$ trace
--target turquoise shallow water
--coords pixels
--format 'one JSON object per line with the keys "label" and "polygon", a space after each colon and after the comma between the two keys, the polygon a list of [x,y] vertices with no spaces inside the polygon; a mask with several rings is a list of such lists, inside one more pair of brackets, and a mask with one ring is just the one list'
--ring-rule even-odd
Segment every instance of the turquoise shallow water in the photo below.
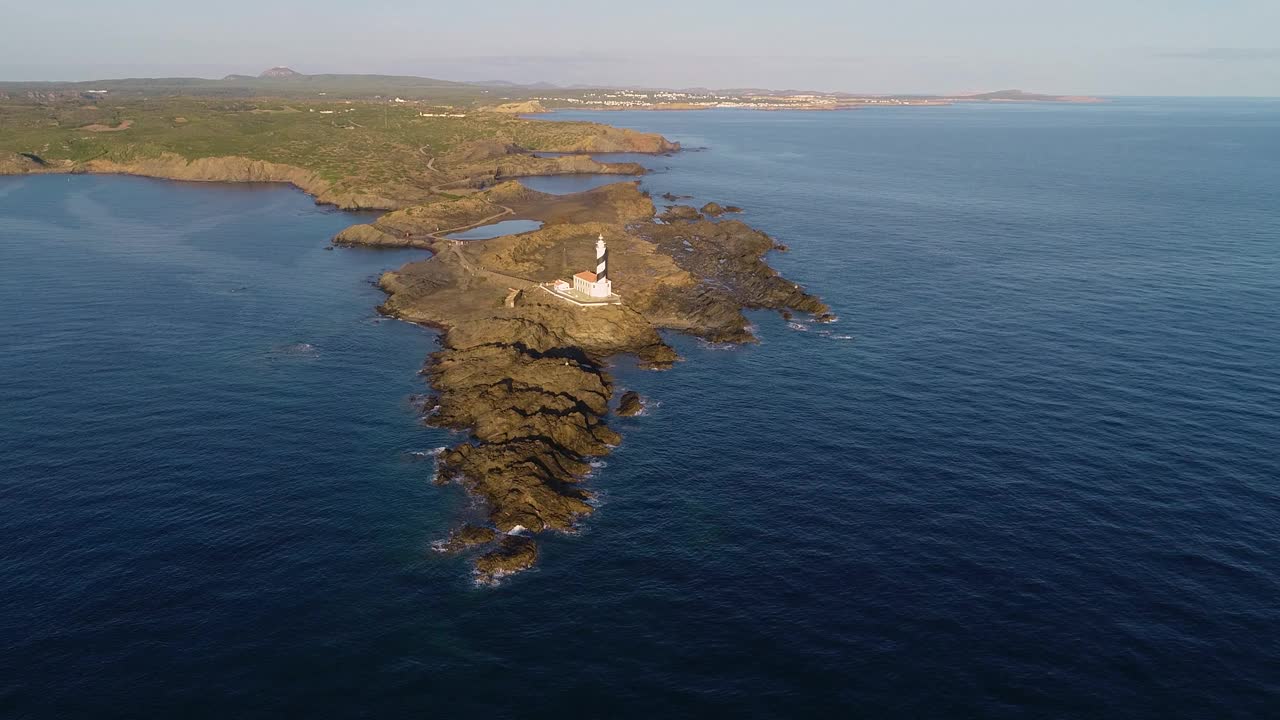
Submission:
{"label": "turquoise shallow water", "polygon": [[654,169],[644,187],[745,206],[744,218],[792,247],[771,262],[832,304],[842,319],[829,329],[753,313],[761,344],[730,350],[674,336],[686,360],[669,373],[641,373],[620,362],[614,372],[652,401],[647,415],[614,422],[626,440],[591,480],[602,506],[577,535],[547,538],[539,567],[492,590],[473,587],[464,562],[428,550],[470,506],[457,489],[430,486],[431,464],[417,456],[458,437],[418,425],[409,396],[423,389],[416,372],[435,342],[430,331],[375,318],[372,277],[421,253],[324,250],[328,236],[359,218],[315,207],[297,191],[96,177],[0,178],[0,680],[0,711],[11,717],[343,717],[482,712],[495,717],[642,715],[1013,717],[1268,717],[1276,712],[1280,555],[1280,104],[1269,101],[1123,101],[1096,107],[967,107],[834,113],[615,113],[607,121],[655,131],[705,150],[642,160]]}

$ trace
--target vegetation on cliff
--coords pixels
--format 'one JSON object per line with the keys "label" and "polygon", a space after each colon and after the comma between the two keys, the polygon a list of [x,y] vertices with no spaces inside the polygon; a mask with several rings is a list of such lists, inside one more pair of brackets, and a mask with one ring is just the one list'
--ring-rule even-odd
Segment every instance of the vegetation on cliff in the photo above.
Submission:
{"label": "vegetation on cliff", "polygon": [[76,97],[51,101],[16,99],[0,102],[0,173],[72,171],[129,173],[188,180],[266,181],[291,182],[320,199],[343,207],[390,209],[420,204],[444,192],[466,191],[507,177],[590,172],[637,174],[643,170],[633,164],[600,164],[587,157],[537,157],[533,152],[665,152],[677,148],[659,136],[618,129],[594,123],[532,121],[497,113],[444,114],[424,113],[417,107],[347,101],[298,101],[197,98],[187,97],[101,101]]}

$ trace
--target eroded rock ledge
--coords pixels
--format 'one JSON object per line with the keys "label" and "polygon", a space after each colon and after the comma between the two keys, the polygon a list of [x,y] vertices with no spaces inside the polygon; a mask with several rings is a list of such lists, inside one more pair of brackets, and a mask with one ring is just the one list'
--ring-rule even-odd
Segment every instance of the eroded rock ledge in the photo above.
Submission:
{"label": "eroded rock ledge", "polygon": [[[474,569],[483,583],[530,566],[537,558],[536,534],[571,530],[578,518],[593,511],[585,483],[592,459],[608,454],[622,439],[606,422],[616,387],[605,366],[610,355],[632,354],[646,367],[663,370],[679,358],[657,332],[668,328],[719,342],[752,342],[744,308],[769,308],[829,319],[827,306],[767,266],[764,255],[780,247],[768,236],[740,222],[693,218],[667,223],[655,223],[655,206],[635,183],[622,182],[572,196],[547,196],[514,183],[500,184],[458,200],[445,200],[387,215],[372,224],[348,229],[334,239],[338,244],[407,245],[430,249],[435,255],[383,275],[379,285],[387,294],[382,313],[442,329],[441,349],[430,357],[423,371],[437,396],[430,424],[468,431],[469,439],[440,454],[440,482],[457,481],[483,501],[491,528],[463,527],[443,546],[449,550],[478,552]],[[610,274],[624,304],[586,309],[561,300],[539,285],[594,265],[594,240],[602,233],[609,243]],[[445,230],[501,218],[526,218],[544,221],[541,230],[484,241],[455,242],[441,238]],[[639,410],[634,398],[628,398],[624,412]]]}

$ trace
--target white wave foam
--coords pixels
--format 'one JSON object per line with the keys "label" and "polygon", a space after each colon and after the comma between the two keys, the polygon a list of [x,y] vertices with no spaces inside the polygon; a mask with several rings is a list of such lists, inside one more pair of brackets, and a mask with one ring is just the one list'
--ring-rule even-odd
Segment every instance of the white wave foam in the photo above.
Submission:
{"label": "white wave foam", "polygon": [[408,454],[417,458],[436,458],[447,449],[445,446],[440,446],[429,450],[409,451]]}
{"label": "white wave foam", "polygon": [[712,342],[699,338],[698,343],[701,348],[706,350],[721,351],[726,351],[735,350],[739,348],[738,344],[730,343],[718,343]]}
{"label": "white wave foam", "polygon": [[647,400],[642,403],[641,409],[632,415],[631,417],[642,417],[650,415],[651,411],[661,407],[661,401]]}
{"label": "white wave foam", "polygon": [[310,356],[318,353],[318,349],[314,344],[303,342],[299,342],[278,346],[272,350],[277,354],[289,355]]}
{"label": "white wave foam", "polygon": [[789,328],[796,331],[805,332],[809,330],[808,326],[798,322],[790,321],[786,324]]}

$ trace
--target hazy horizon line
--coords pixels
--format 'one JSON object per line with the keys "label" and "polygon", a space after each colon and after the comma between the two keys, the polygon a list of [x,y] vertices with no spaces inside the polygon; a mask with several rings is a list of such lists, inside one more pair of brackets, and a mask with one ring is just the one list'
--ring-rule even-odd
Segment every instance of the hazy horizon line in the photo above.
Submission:
{"label": "hazy horizon line", "polygon": [[[1059,92],[1022,88],[992,86],[988,89],[971,89],[956,91],[922,90],[887,91],[864,91],[795,85],[791,86],[747,85],[719,86],[701,84],[693,85],[672,85],[633,83],[593,83],[577,82],[567,83],[544,80],[521,82],[499,77],[490,77],[483,79],[460,79],[439,75],[425,75],[401,72],[363,72],[357,71],[327,72],[298,72],[304,76],[328,75],[341,76],[380,76],[418,78],[476,86],[491,84],[528,89],[543,85],[549,90],[600,89],[633,89],[677,91],[702,89],[711,91],[752,90],[806,92],[892,97],[909,96],[962,97],[994,92],[1013,91],[1069,97],[1094,97],[1102,99],[1138,98],[1265,99],[1278,99],[1280,95],[1228,94],[1101,93],[1085,91]],[[68,77],[11,79],[0,76],[0,83],[29,84],[62,84],[143,80],[190,79],[212,81],[224,80],[232,76],[259,79],[258,73],[238,72],[227,72],[220,75],[190,74],[128,74],[94,77],[84,75]],[[284,67],[297,71],[292,65],[282,64],[271,68]]]}

